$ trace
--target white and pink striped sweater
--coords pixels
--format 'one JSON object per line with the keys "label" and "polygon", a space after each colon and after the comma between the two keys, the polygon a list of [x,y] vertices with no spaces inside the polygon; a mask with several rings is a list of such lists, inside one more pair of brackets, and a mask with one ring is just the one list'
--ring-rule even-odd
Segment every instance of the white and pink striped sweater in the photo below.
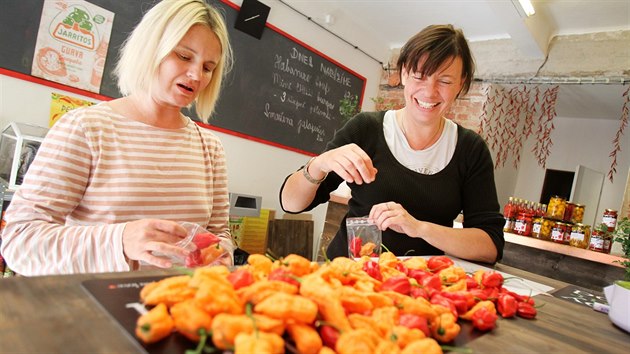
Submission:
{"label": "white and pink striped sweater", "polygon": [[5,217],[7,223],[2,235],[2,254],[11,268],[19,274],[28,275],[126,271],[131,269],[123,254],[122,233],[127,222],[146,218],[196,222],[223,238],[222,245],[231,252],[234,248],[228,227],[229,203],[226,164],[223,146],[217,137],[207,129],[200,127],[189,119],[186,127],[179,129],[161,129],[128,119],[114,112],[106,102],[94,106],[73,110],[60,119],[49,132],[18,191],[14,195]]}

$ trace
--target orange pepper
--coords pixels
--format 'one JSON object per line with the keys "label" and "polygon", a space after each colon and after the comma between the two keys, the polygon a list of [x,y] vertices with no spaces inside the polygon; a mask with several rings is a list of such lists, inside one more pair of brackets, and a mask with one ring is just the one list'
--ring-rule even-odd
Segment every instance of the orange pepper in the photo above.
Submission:
{"label": "orange pepper", "polygon": [[171,315],[173,319],[175,328],[183,335],[195,342],[199,341],[200,336],[199,333],[200,329],[205,329],[207,333],[211,331],[212,317],[194,304],[193,300],[187,300],[176,304],[171,309]]}
{"label": "orange pepper", "polygon": [[423,338],[425,339],[420,339],[413,342],[406,346],[401,352],[401,354],[414,354],[418,353],[429,354],[442,354],[443,352],[441,347],[438,342],[431,338]]}
{"label": "orange pepper", "polygon": [[441,314],[431,321],[431,326],[430,326],[433,338],[442,343],[447,343],[451,341],[456,338],[459,333],[461,328],[456,322],[456,317],[450,312],[441,313]]}
{"label": "orange pepper", "polygon": [[295,343],[299,353],[304,354],[317,354],[323,346],[322,340],[318,332],[312,327],[308,325],[300,324],[289,324],[287,327],[287,331]]}
{"label": "orange pepper", "polygon": [[164,303],[160,303],[145,314],[139,317],[136,323],[135,334],[139,338],[145,343],[154,343],[168,336],[174,328],[174,324],[173,320],[169,314],[166,306]]}
{"label": "orange pepper", "polygon": [[483,300],[485,301],[481,301],[476,304],[469,310],[465,313],[459,316],[461,318],[465,320],[471,320],[474,313],[479,309],[483,307],[484,307],[490,311],[491,313],[496,314],[496,308],[494,302],[493,302],[489,300]]}

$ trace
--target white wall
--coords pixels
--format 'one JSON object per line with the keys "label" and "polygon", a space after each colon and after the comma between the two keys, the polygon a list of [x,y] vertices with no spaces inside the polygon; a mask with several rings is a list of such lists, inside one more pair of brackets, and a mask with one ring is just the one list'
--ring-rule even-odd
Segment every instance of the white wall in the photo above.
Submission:
{"label": "white wall", "polygon": [[[283,214],[280,208],[278,197],[279,189],[285,177],[306,162],[309,156],[252,141],[227,134],[216,132],[225,146],[228,163],[229,189],[234,192],[262,196],[262,208],[276,209],[276,218],[282,218]],[[363,76],[367,79],[362,109],[371,110],[374,105],[371,99],[377,96],[381,70],[380,64],[314,24],[287,7],[276,1],[264,1],[272,8],[268,21],[278,28]],[[11,121],[27,123],[47,127],[48,123],[51,98],[51,92],[58,92],[77,97],[82,97],[76,94],[63,91],[6,76],[0,75],[0,126],[4,127]],[[314,230],[315,241],[322,233],[327,203],[313,210]],[[96,101],[85,96],[87,100]],[[241,4],[241,0],[233,3]]]}
{"label": "white wall", "polygon": [[[566,117],[556,117],[553,122],[555,127],[551,135],[552,142],[551,153],[547,160],[546,168],[551,169],[575,172],[577,166],[581,165],[600,172],[606,176],[604,182],[595,221],[600,224],[604,209],[621,210],[624,191],[630,165],[630,135],[627,130],[621,139],[621,150],[617,156],[617,171],[611,183],[607,176],[612,160],[609,155],[613,150],[612,140],[620,126],[620,120],[570,118]],[[524,144],[518,171],[513,168],[510,160],[503,168],[495,171],[501,206],[505,204],[509,196],[513,195],[517,197],[535,201],[539,200],[545,176],[545,169],[539,166],[531,151],[535,139],[531,136]],[[616,242],[612,253],[620,253],[620,245]]]}

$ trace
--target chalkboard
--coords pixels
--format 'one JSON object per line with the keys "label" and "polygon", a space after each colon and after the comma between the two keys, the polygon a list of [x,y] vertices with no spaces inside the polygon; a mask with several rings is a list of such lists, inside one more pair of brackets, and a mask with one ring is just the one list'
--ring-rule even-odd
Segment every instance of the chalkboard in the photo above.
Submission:
{"label": "chalkboard", "polygon": [[[343,118],[339,111],[340,102],[345,99],[357,99],[360,108],[365,88],[365,78],[294,38],[272,25],[268,24],[260,40],[235,29],[234,25],[239,7],[227,1],[207,0],[221,9],[225,16],[234,52],[235,66],[226,79],[216,110],[207,127],[232,134],[307,154],[320,153],[342,123]],[[0,21],[0,68],[24,74],[30,75],[40,19],[44,0],[3,0]],[[112,73],[121,45],[145,12],[154,4],[154,0],[121,1],[117,0],[88,0],[92,3],[113,12],[115,16],[100,91],[101,96],[116,98],[121,96]]]}

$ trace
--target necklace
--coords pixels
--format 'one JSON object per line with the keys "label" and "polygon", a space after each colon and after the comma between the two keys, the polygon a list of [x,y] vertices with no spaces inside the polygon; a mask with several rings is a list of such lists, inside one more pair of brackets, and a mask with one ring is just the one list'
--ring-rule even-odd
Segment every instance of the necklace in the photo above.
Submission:
{"label": "necklace", "polygon": [[[435,139],[439,134],[442,130],[443,125],[445,120],[441,117],[440,122],[438,128],[431,138],[430,138],[426,144],[421,147],[422,148],[416,149],[414,147],[414,150],[423,150],[425,149],[435,142]],[[404,136],[408,142],[410,141],[407,135],[407,134],[404,123],[404,117],[401,113],[401,119],[400,117],[401,125],[401,129],[403,133]]]}

